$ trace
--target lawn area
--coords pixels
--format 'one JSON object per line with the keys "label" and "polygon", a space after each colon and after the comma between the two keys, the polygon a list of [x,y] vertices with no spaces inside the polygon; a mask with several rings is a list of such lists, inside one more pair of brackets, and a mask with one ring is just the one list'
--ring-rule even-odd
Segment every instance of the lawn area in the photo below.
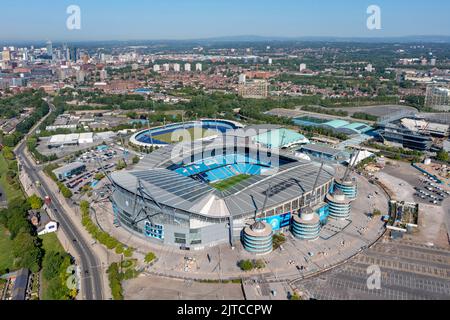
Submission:
{"label": "lawn area", "polygon": [[212,187],[220,191],[224,191],[245,180],[251,177],[251,175],[249,175],[241,174],[219,182],[211,184]]}
{"label": "lawn area", "polygon": [[[200,131],[201,133],[201,137],[195,137],[194,134],[194,128],[189,128],[191,129],[183,130],[181,129],[173,132],[160,135],[156,135],[152,137],[156,140],[158,140],[167,143],[172,144],[170,143],[175,143],[183,140],[184,135],[183,131],[187,132],[187,133],[191,140],[198,139],[218,134],[216,132],[211,130],[201,129],[201,132],[197,127],[196,133],[198,136]],[[177,141],[174,137],[175,132],[177,136],[181,136],[179,140]]]}
{"label": "lawn area", "polygon": [[0,225],[0,270],[10,269],[11,270],[13,266],[14,259],[12,253],[12,240],[9,239],[9,235],[7,229]]}
{"label": "lawn area", "polygon": [[0,184],[5,193],[8,202],[15,198],[19,197],[23,197],[23,194],[21,189],[15,189],[7,180],[6,173],[7,175],[8,167],[8,162],[4,157],[2,153],[0,151]]}
{"label": "lawn area", "polygon": [[52,251],[56,252],[65,253],[65,251],[58,239],[56,233],[52,233],[44,235],[38,237],[43,240],[42,247],[45,252],[50,252]]}

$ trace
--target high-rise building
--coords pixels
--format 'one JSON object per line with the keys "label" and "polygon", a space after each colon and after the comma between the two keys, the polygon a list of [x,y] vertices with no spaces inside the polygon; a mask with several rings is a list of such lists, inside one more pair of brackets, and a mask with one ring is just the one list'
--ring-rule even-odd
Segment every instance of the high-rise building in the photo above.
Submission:
{"label": "high-rise building", "polygon": [[201,63],[197,63],[196,66],[196,71],[202,72],[202,64]]}
{"label": "high-rise building", "polygon": [[9,61],[11,60],[11,56],[10,52],[8,48],[4,48],[3,52],[2,53],[2,60],[5,61]]}
{"label": "high-rise building", "polygon": [[153,71],[155,72],[159,72],[160,70],[160,65],[156,64],[154,65],[153,66]]}
{"label": "high-rise building", "polygon": [[101,71],[100,69],[99,76],[101,81],[105,81],[107,78],[107,71],[106,69],[102,69]]}
{"label": "high-rise building", "polygon": [[47,55],[53,58],[53,46],[51,41],[48,41],[46,44]]}
{"label": "high-rise building", "polygon": [[300,72],[301,72],[305,70],[306,70],[307,66],[307,65],[303,63],[301,64],[300,65],[300,70],[299,68]]}
{"label": "high-rise building", "polygon": [[241,84],[245,84],[246,82],[246,74],[240,74],[239,77],[239,83]]}
{"label": "high-rise building", "polygon": [[366,71],[371,73],[372,72],[374,71],[373,65],[372,64],[368,64],[365,69]]}
{"label": "high-rise building", "polygon": [[173,65],[173,70],[176,72],[180,72],[181,68],[180,64],[176,63]]}
{"label": "high-rise building", "polygon": [[440,85],[429,85],[427,88],[425,102],[425,106],[433,109],[439,111],[450,111],[450,86]]}
{"label": "high-rise building", "polygon": [[191,64],[190,63],[186,63],[184,67],[185,71],[187,72],[191,72]]}
{"label": "high-rise building", "polygon": [[432,58],[430,62],[431,67],[432,66],[436,66],[437,59],[436,58]]}
{"label": "high-rise building", "polygon": [[272,65],[273,61],[272,58],[269,58],[268,60],[268,64],[271,65]]}
{"label": "high-rise building", "polygon": [[163,70],[167,72],[170,71],[170,65],[166,63],[167,64],[163,64]]}

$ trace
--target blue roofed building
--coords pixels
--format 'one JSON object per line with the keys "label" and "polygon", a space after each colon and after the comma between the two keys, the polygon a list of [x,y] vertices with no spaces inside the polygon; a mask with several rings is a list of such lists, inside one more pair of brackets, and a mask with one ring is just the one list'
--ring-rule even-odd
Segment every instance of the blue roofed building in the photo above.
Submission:
{"label": "blue roofed building", "polygon": [[359,134],[363,134],[372,130],[373,130],[373,128],[366,124],[357,122],[352,123],[342,120],[333,120],[322,124],[322,127],[323,126],[338,132],[349,135]]}

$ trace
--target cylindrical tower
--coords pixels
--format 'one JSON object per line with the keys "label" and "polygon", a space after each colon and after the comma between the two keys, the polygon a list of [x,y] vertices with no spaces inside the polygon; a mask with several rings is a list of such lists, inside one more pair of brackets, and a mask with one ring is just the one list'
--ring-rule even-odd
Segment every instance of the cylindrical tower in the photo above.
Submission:
{"label": "cylindrical tower", "polygon": [[292,234],[297,238],[303,240],[314,240],[318,238],[321,229],[320,224],[320,218],[318,214],[314,212],[311,208],[307,208],[302,210],[301,214],[293,216],[292,229]]}
{"label": "cylindrical tower", "polygon": [[348,178],[346,179],[337,179],[335,182],[335,189],[341,190],[346,196],[346,197],[352,201],[356,199],[357,197],[358,189],[356,180],[355,180]]}
{"label": "cylindrical tower", "polygon": [[337,189],[333,194],[328,194],[326,197],[326,201],[329,205],[329,216],[334,219],[343,220],[350,218],[351,204],[351,200],[347,198],[345,194],[341,190]]}
{"label": "cylindrical tower", "polygon": [[261,254],[266,254],[270,253],[273,249],[273,233],[271,225],[261,221],[259,221],[248,227],[246,227],[243,232],[243,243],[245,250],[252,253]]}

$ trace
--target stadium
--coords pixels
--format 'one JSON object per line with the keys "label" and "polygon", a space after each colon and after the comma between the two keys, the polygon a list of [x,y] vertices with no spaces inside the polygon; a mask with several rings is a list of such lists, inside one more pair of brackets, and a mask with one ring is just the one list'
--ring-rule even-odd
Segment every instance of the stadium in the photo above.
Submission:
{"label": "stadium", "polygon": [[233,121],[209,119],[204,119],[197,121],[192,121],[167,125],[138,132],[130,138],[130,143],[135,146],[142,147],[147,147],[151,146],[156,147],[163,147],[178,141],[173,141],[174,132],[181,131],[185,131],[193,137],[194,133],[200,138],[216,137],[218,133],[223,133],[227,131],[242,128],[242,125]]}
{"label": "stadium", "polygon": [[[233,247],[241,243],[247,251],[263,254],[272,251],[272,237],[274,233],[291,230],[292,224],[297,223],[294,234],[300,238],[312,239],[318,235],[319,223],[324,223],[329,215],[327,195],[333,193],[335,170],[332,166],[315,162],[300,160],[289,153],[272,148],[267,148],[253,139],[254,131],[229,130],[242,127],[235,123],[224,121],[225,127],[221,127],[226,134],[191,142],[168,144],[146,156],[132,171],[118,171],[110,175],[114,188],[111,198],[115,223],[136,235],[160,244],[196,250],[227,243]],[[274,136],[271,140],[280,141],[300,138],[296,136],[287,136],[285,132],[274,127],[268,129],[284,133],[282,138]],[[149,136],[142,132],[132,137],[144,144]],[[204,125],[206,122],[196,122],[192,125]]]}

